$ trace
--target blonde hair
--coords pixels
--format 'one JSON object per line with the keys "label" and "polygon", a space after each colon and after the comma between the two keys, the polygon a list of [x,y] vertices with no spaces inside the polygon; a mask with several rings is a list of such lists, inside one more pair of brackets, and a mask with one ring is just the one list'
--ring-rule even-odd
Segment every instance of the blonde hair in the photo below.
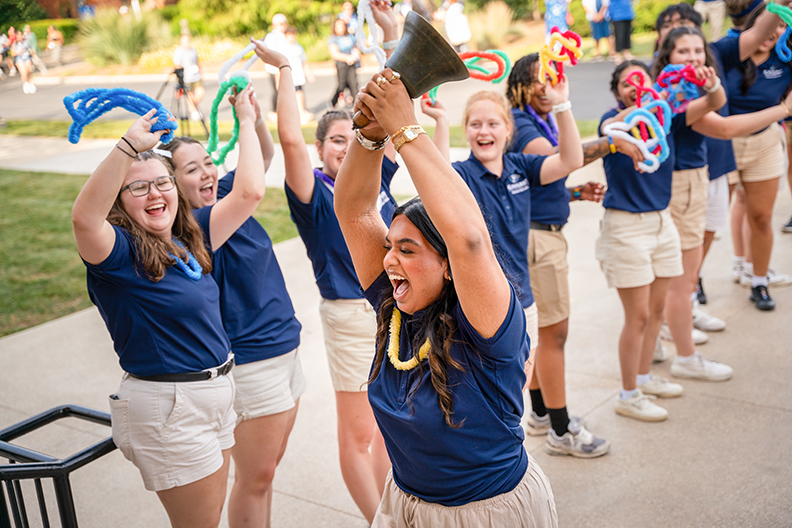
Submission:
{"label": "blonde hair", "polygon": [[482,101],[489,101],[495,103],[504,122],[507,126],[509,130],[506,140],[506,146],[510,144],[514,128],[513,118],[511,112],[511,106],[505,96],[496,92],[486,90],[482,90],[473,94],[467,101],[463,112],[462,121],[463,130],[467,128],[470,112],[475,104]]}
{"label": "blonde hair", "polygon": [[[191,252],[203,269],[204,274],[212,272],[212,262],[204,243],[202,231],[192,214],[189,203],[176,184],[178,196],[178,208],[172,228],[172,238],[167,240],[149,233],[133,220],[125,210],[119,193],[107,217],[108,223],[124,228],[133,236],[137,255],[136,266],[140,266],[150,280],[157,282],[163,278],[167,267],[175,265],[177,261],[170,255],[177,255],[186,261],[187,257],[185,250]],[[137,155],[134,162],[143,162],[151,160],[159,161],[168,171],[169,175],[173,176],[173,171],[164,158],[150,151],[145,151]],[[174,240],[178,240],[184,247],[179,246]]]}

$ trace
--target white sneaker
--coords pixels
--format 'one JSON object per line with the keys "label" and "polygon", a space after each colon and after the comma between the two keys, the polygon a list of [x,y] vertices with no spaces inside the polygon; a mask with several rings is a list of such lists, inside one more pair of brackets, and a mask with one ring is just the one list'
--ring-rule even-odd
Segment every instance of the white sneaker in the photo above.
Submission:
{"label": "white sneaker", "polygon": [[[709,338],[707,334],[693,327],[692,332],[692,338],[695,345],[699,345],[703,344],[707,342]],[[673,342],[674,341],[669,328],[665,322],[660,330],[659,337],[662,339]]]}
{"label": "white sneaker", "polygon": [[667,410],[653,403],[654,396],[644,395],[639,388],[631,398],[624,400],[617,396],[615,407],[615,412],[620,415],[631,418],[643,421],[655,422],[667,419],[668,414]]}
{"label": "white sneaker", "polygon": [[730,366],[708,359],[697,352],[693,355],[693,360],[684,363],[679,361],[679,357],[675,358],[671,366],[671,372],[672,376],[680,378],[685,378],[716,382],[730,380],[733,374],[733,370]]}
{"label": "white sneaker", "polygon": [[653,362],[657,363],[665,361],[669,358],[669,353],[667,348],[663,345],[662,341],[659,336],[657,337],[653,358]]}
{"label": "white sneaker", "polygon": [[743,267],[743,265],[739,264],[732,264],[732,277],[735,283],[741,283],[741,278],[745,273]]}
{"label": "white sneaker", "polygon": [[693,327],[702,331],[721,331],[726,328],[726,324],[723,320],[708,314],[701,308],[698,300],[694,300],[692,306]]}
{"label": "white sneaker", "polygon": [[609,450],[610,445],[608,441],[604,439],[596,437],[591,433],[576,420],[574,418],[569,421],[568,432],[560,437],[556,434],[554,430],[550,429],[547,435],[547,440],[545,446],[546,451],[552,455],[568,455],[580,458],[595,458],[606,454]]}
{"label": "white sneaker", "polygon": [[682,385],[671,382],[665,378],[652,374],[650,380],[645,383],[638,385],[638,387],[644,394],[656,396],[662,398],[672,398],[681,396],[683,394],[684,390]]}
{"label": "white sneaker", "polygon": [[201,117],[198,111],[192,111],[190,114],[190,116],[191,120],[196,121],[200,121]]}
{"label": "white sneaker", "polygon": [[[771,268],[768,268],[767,276],[768,282],[768,286],[776,286],[774,287],[786,286],[792,284],[792,279],[789,275],[777,272]],[[745,273],[743,276],[741,276],[739,281],[742,286],[752,287],[752,274]]]}
{"label": "white sneaker", "polygon": [[25,82],[23,84],[23,93],[28,95],[29,91],[28,87],[29,83]]}
{"label": "white sneaker", "polygon": [[524,426],[525,433],[530,436],[543,436],[547,434],[551,427],[551,424],[549,414],[543,416],[539,416],[532,410],[527,414],[525,415]]}
{"label": "white sneaker", "polygon": [[37,92],[37,88],[36,85],[31,82],[30,84],[29,82],[28,94],[34,94]]}

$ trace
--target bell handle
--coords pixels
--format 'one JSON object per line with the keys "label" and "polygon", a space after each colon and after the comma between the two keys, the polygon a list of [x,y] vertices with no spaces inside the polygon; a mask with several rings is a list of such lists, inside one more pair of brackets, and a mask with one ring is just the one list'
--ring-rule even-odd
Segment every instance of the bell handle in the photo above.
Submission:
{"label": "bell handle", "polygon": [[357,111],[353,118],[353,130],[362,129],[372,122],[360,111]]}

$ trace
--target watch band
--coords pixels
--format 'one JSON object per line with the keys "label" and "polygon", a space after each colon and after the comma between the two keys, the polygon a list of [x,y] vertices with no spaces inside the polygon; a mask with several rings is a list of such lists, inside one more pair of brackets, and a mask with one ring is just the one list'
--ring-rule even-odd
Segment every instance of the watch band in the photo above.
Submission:
{"label": "watch band", "polygon": [[371,151],[375,151],[382,150],[390,139],[390,136],[385,135],[385,138],[377,142],[375,142],[364,137],[361,132],[360,129],[356,129],[356,138],[359,144],[364,148]]}
{"label": "watch band", "polygon": [[421,134],[426,134],[425,130],[419,125],[409,125],[401,128],[391,136],[395,150],[398,152],[403,145],[416,139]]}

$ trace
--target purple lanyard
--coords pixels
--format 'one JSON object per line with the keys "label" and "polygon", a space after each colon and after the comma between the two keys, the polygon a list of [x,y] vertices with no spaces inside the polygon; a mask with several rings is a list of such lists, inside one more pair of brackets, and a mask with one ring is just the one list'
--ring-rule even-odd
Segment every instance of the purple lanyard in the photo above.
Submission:
{"label": "purple lanyard", "polygon": [[328,184],[333,188],[334,188],[334,180],[332,179],[320,170],[315,168],[313,171],[315,176],[320,178],[323,181]]}
{"label": "purple lanyard", "polygon": [[530,104],[525,106],[525,111],[534,118],[545,133],[552,146],[558,146],[558,130],[555,122],[551,114],[548,114],[547,121],[540,116],[533,108]]}

